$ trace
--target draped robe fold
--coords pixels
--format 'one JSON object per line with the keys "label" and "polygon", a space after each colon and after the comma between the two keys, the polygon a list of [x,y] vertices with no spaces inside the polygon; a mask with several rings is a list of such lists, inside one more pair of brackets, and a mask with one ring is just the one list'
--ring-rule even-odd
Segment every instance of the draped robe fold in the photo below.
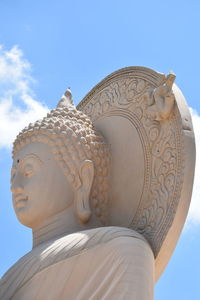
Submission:
{"label": "draped robe fold", "polygon": [[[70,234],[61,238],[43,243],[34,248],[17,262],[14,266],[10,268],[0,281],[0,300],[12,300],[42,300],[46,299],[50,300],[65,299],[75,300],[122,299],[141,299],[139,300],[153,299],[152,293],[154,260],[152,252],[150,247],[146,240],[138,233],[130,229],[118,227],[103,227]],[[141,289],[140,294],[138,294],[138,289]]]}

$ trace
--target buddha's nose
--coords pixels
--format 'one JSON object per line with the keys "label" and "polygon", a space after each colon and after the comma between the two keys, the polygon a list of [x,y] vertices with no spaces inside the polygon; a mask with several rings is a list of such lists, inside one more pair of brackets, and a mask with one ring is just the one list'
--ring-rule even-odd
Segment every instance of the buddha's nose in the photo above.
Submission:
{"label": "buddha's nose", "polygon": [[14,178],[11,181],[11,191],[14,195],[23,193],[24,189],[23,184],[22,186],[22,182],[20,174],[16,174]]}

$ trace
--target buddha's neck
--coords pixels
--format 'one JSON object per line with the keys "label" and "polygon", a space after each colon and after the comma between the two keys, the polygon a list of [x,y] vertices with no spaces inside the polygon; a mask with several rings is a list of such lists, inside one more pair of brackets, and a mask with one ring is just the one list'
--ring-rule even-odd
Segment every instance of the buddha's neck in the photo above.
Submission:
{"label": "buddha's neck", "polygon": [[67,234],[68,234],[82,230],[84,230],[83,225],[79,224],[77,220],[72,212],[68,210],[65,210],[55,215],[48,218],[37,227],[32,229],[33,241],[33,248],[44,242],[48,241],[49,240],[56,239]]}

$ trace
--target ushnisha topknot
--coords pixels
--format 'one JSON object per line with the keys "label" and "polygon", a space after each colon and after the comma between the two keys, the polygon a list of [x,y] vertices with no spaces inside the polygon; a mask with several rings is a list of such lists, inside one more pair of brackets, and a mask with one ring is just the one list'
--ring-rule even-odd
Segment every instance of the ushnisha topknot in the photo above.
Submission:
{"label": "ushnisha topknot", "polygon": [[81,162],[88,159],[93,161],[94,167],[94,179],[91,191],[90,200],[91,207],[95,214],[101,220],[102,224],[106,224],[107,215],[108,189],[108,180],[110,161],[110,150],[103,137],[100,133],[96,131],[90,119],[82,112],[77,110],[73,104],[71,91],[68,88],[67,90],[59,102],[56,109],[51,110],[43,119],[30,124],[21,131],[16,138],[13,145],[13,157],[18,150],[27,144],[35,142],[41,142],[46,144],[49,146],[59,165],[61,167],[69,182],[76,187],[77,183],[77,173]]}

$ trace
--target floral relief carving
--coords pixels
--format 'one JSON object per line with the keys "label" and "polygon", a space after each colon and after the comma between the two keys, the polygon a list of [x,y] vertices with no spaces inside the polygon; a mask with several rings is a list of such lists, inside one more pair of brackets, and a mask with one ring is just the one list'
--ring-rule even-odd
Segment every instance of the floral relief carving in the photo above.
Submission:
{"label": "floral relief carving", "polygon": [[103,115],[111,113],[115,110],[119,110],[125,108],[130,112],[133,119],[136,120],[143,139],[144,154],[146,155],[146,163],[144,190],[140,204],[130,227],[143,234],[151,244],[155,254],[158,253],[163,241],[172,222],[179,199],[183,174],[182,169],[183,167],[181,125],[180,116],[175,102],[175,98],[172,90],[172,86],[176,76],[172,73],[165,77],[160,77],[160,82],[154,80],[143,76],[135,76],[129,74],[115,78],[89,95],[89,100],[81,108],[94,122]]}

